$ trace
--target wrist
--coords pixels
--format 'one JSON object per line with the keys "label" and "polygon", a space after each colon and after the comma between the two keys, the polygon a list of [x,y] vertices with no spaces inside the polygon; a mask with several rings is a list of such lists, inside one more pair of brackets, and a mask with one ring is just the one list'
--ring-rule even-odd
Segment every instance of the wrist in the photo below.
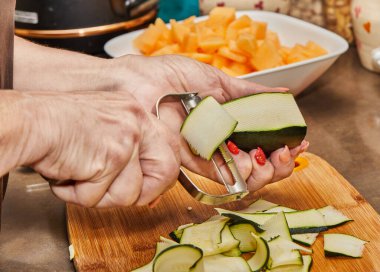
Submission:
{"label": "wrist", "polygon": [[31,162],[36,161],[44,156],[48,149],[47,142],[40,137],[41,132],[36,129],[36,123],[40,121],[38,116],[36,116],[36,112],[39,106],[30,95],[16,91],[2,91],[1,96],[1,109],[0,107],[1,116],[0,123],[2,128],[0,132],[0,136],[1,142],[0,147],[1,157],[0,176],[19,166],[27,165]]}

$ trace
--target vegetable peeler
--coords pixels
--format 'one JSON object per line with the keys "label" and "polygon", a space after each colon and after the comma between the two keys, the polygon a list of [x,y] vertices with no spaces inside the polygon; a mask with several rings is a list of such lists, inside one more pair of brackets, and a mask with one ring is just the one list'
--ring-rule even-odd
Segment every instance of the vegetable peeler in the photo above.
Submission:
{"label": "vegetable peeler", "polygon": [[[229,151],[226,144],[222,143],[217,149],[222,156],[232,175],[234,181],[233,185],[228,184],[214,158],[211,159],[216,170],[228,192],[227,194],[217,195],[210,194],[202,190],[195,184],[182,166],[180,168],[180,172],[178,178],[178,180],[181,184],[191,196],[202,203],[209,205],[218,205],[240,200],[249,193],[246,183],[239,172],[234,160]],[[190,92],[188,93],[174,93],[165,95],[159,98],[156,103],[156,110],[157,118],[160,119],[159,111],[159,107],[165,98],[175,98],[180,100],[187,114],[189,114],[191,110],[197,106],[201,100],[197,92]]]}

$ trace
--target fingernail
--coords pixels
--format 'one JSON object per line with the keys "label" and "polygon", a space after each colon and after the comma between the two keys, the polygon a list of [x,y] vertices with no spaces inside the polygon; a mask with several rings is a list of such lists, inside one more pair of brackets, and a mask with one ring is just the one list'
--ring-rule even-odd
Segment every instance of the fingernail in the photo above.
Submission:
{"label": "fingernail", "polygon": [[255,154],[255,159],[258,164],[263,166],[264,164],[265,166],[266,160],[266,156],[262,149],[259,147],[258,146]]}
{"label": "fingernail", "polygon": [[233,142],[229,140],[227,143],[227,146],[230,152],[235,155],[239,154],[240,150],[239,149]]}
{"label": "fingernail", "polygon": [[286,145],[283,149],[281,153],[279,154],[279,158],[281,162],[285,164],[289,162],[291,158],[291,157],[288,146]]}
{"label": "fingernail", "polygon": [[148,204],[149,209],[150,208],[152,208],[156,207],[159,203],[162,197],[162,195],[159,196],[154,200]]}
{"label": "fingernail", "polygon": [[308,141],[304,140],[303,140],[301,144],[301,153],[306,151],[308,148],[310,144]]}

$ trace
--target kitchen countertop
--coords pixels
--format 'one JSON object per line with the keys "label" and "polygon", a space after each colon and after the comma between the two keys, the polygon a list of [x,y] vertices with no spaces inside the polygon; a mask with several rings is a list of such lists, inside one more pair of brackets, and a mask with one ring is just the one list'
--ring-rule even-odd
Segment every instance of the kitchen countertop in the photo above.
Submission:
{"label": "kitchen countertop", "polygon": [[[380,141],[380,75],[368,71],[361,67],[355,50],[351,47],[325,74],[297,98],[300,107],[308,124],[308,131],[307,138],[311,143],[309,151],[322,157],[338,170],[371,204],[380,214]],[[26,186],[33,184],[44,183],[43,179],[36,174],[23,168],[12,172],[5,200],[3,204],[2,229],[0,236],[0,271],[74,271],[73,265],[69,260],[68,245],[65,217],[65,204],[54,197],[45,186],[27,193]]]}

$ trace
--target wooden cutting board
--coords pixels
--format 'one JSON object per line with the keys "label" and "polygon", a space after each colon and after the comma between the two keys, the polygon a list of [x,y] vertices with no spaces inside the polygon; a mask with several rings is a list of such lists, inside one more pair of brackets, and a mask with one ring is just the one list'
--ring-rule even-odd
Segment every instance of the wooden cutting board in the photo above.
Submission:
{"label": "wooden cutting board", "polygon": [[[175,229],[179,225],[192,222],[202,222],[216,213],[213,207],[201,204],[191,198],[183,188],[178,184],[165,195],[159,205],[153,209],[142,207],[135,207],[101,210],[87,209],[72,205],[67,205],[67,215],[68,231],[70,242],[75,247],[75,256],[74,263],[77,271],[129,271],[150,261],[154,253],[155,245],[161,235],[167,237],[169,232]],[[222,206],[228,209],[242,209],[254,200],[260,197],[273,202],[296,209],[318,208],[327,205],[332,205],[354,220],[344,225],[327,231],[331,233],[335,232],[351,234],[370,242],[366,245],[363,258],[359,259],[341,258],[325,258],[323,252],[323,239],[321,234],[313,246],[313,266],[312,271],[335,272],[380,272],[380,217],[364,198],[333,168],[325,161],[313,154],[307,153],[301,156],[308,162],[307,166],[294,172],[291,177],[277,183],[269,185],[238,203],[234,203]],[[209,183],[208,189],[215,190],[214,183]],[[190,212],[187,207],[193,207]]]}

